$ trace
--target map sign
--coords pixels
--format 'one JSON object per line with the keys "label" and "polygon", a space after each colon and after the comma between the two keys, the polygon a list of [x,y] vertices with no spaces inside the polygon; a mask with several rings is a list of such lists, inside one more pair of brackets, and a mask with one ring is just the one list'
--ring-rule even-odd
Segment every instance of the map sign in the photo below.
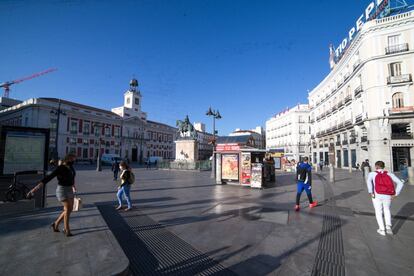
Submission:
{"label": "map sign", "polygon": [[32,133],[8,132],[5,141],[5,152],[4,159],[3,174],[12,174],[18,171],[39,170],[44,170],[44,165],[46,138],[45,134],[39,133]]}

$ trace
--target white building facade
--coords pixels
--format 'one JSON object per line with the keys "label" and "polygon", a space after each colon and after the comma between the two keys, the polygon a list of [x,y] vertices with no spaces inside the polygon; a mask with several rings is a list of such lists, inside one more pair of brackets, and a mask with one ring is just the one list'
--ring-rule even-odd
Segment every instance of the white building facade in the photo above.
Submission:
{"label": "white building facade", "polygon": [[289,161],[293,159],[297,161],[306,156],[310,157],[310,137],[309,106],[306,104],[299,104],[299,105],[281,112],[273,117],[266,121],[266,149],[270,151],[276,151],[284,154],[284,155]]}
{"label": "white building facade", "polygon": [[325,79],[309,93],[312,151],[312,158],[314,162],[323,162],[339,168],[355,167],[367,158],[372,163],[378,160],[383,160],[389,170],[398,170],[398,166],[402,160],[407,160],[410,166],[414,155],[414,142],[411,129],[414,123],[414,92],[412,78],[414,67],[414,12],[408,12],[396,15],[369,21],[364,24],[339,61]]}
{"label": "white building facade", "polygon": [[70,152],[75,153],[79,160],[97,160],[98,154],[109,153],[116,154],[133,162],[142,162],[150,156],[159,156],[165,159],[175,159],[175,146],[174,141],[176,137],[177,129],[169,125],[147,120],[147,114],[141,111],[141,94],[137,89],[138,83],[132,79],[130,88],[124,95],[124,106],[110,111],[55,98],[33,98],[4,109],[0,111],[0,125],[20,126],[50,129],[49,154],[50,158],[57,156],[61,158]]}

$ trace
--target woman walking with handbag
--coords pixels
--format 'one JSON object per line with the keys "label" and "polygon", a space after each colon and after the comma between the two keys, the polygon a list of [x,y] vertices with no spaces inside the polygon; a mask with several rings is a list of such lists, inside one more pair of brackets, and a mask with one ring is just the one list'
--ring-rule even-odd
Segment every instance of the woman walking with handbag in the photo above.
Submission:
{"label": "woman walking with handbag", "polygon": [[130,168],[125,161],[121,161],[119,166],[121,172],[120,176],[121,184],[118,188],[117,197],[119,205],[116,209],[119,210],[123,208],[122,203],[122,198],[124,194],[127,202],[127,207],[124,211],[128,211],[132,209],[132,206],[130,194],[130,188],[134,181],[133,178],[134,178]]}
{"label": "woman walking with handbag", "polygon": [[59,232],[59,224],[64,220],[64,227],[63,232],[67,237],[72,236],[70,229],[69,222],[70,215],[73,209],[74,198],[74,194],[76,191],[75,183],[75,179],[76,173],[73,167],[74,161],[76,160],[76,156],[73,154],[68,154],[64,159],[61,165],[58,166],[52,173],[48,175],[35,186],[28,194],[28,196],[33,196],[33,192],[34,193],[49,182],[54,178],[57,177],[58,183],[56,190],[56,196],[58,200],[62,203],[63,207],[63,211],[56,220],[51,226],[52,230],[55,232]]}

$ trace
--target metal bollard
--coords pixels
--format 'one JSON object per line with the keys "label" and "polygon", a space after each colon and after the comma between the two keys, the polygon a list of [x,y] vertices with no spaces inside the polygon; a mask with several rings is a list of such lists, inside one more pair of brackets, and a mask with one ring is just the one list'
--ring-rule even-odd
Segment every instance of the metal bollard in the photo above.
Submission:
{"label": "metal bollard", "polygon": [[410,167],[406,168],[408,169],[408,184],[413,185],[414,185],[414,167]]}
{"label": "metal bollard", "polygon": [[335,182],[334,167],[331,163],[329,168],[330,172],[330,182]]}

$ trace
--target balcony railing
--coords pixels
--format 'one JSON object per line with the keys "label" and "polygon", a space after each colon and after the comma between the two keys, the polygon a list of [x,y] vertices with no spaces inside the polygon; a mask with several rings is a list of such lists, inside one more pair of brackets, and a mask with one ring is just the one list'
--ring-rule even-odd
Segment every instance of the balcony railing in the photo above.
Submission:
{"label": "balcony railing", "polygon": [[353,125],[352,124],[352,120],[346,120],[345,122],[345,126]]}
{"label": "balcony railing", "polygon": [[362,121],[362,114],[358,115],[355,117],[355,123],[358,123]]}
{"label": "balcony railing", "polygon": [[412,133],[392,133],[391,136],[392,139],[412,139],[413,137]]}
{"label": "balcony railing", "polygon": [[345,103],[347,103],[351,101],[352,99],[353,98],[349,95],[345,97]]}
{"label": "balcony railing", "polygon": [[343,140],[342,143],[342,145],[347,145],[348,143],[348,141],[347,140]]}
{"label": "balcony railing", "polygon": [[368,140],[367,136],[363,136],[362,138],[361,136],[361,142],[367,142]]}
{"label": "balcony railing", "polygon": [[349,144],[355,144],[356,142],[356,138],[351,138],[349,142],[351,143]]}
{"label": "balcony railing", "polygon": [[339,141],[337,141],[336,144],[336,146],[341,146],[341,142]]}
{"label": "balcony railing", "polygon": [[400,83],[411,82],[412,80],[412,78],[411,74],[403,74],[401,75],[395,76],[391,76],[387,77],[387,84],[396,84]]}
{"label": "balcony railing", "polygon": [[396,114],[413,113],[414,111],[414,106],[405,106],[407,107],[391,108],[389,110],[389,114],[392,115]]}
{"label": "balcony railing", "polygon": [[404,44],[393,45],[385,48],[386,55],[391,54],[397,53],[404,52],[408,51],[409,49],[408,43],[404,43]]}
{"label": "balcony railing", "polygon": [[362,85],[358,86],[354,91],[354,96],[357,97],[363,90],[363,89]]}

